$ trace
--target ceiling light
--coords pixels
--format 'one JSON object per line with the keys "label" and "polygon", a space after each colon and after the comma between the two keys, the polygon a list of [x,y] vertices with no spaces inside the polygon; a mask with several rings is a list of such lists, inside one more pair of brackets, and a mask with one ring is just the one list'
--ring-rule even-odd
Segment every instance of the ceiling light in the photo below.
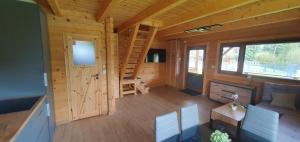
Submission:
{"label": "ceiling light", "polygon": [[184,31],[187,33],[202,32],[208,32],[212,30],[212,29],[217,27],[221,27],[224,25],[218,24],[212,24],[214,25],[203,26],[196,28],[191,29]]}

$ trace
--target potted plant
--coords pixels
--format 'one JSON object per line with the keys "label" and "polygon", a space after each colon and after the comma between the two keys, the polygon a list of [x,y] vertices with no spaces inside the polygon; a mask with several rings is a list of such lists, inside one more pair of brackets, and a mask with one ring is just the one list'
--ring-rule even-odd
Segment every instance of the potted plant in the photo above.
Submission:
{"label": "potted plant", "polygon": [[221,131],[217,130],[213,132],[210,137],[210,141],[213,142],[231,142],[231,140],[228,135],[227,133],[222,133]]}

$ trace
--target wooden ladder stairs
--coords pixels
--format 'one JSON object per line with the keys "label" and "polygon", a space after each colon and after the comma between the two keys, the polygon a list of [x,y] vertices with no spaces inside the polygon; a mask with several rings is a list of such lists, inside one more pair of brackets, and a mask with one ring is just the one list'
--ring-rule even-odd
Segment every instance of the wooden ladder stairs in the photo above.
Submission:
{"label": "wooden ladder stairs", "polygon": [[129,42],[127,46],[126,50],[124,54],[124,58],[120,61],[121,65],[120,72],[120,93],[121,97],[122,97],[127,94],[137,94],[137,84],[138,82],[136,78],[144,62],[145,58],[152,43],[156,34],[158,28],[156,27],[149,26],[137,24],[137,25],[132,28],[130,33],[129,34]]}

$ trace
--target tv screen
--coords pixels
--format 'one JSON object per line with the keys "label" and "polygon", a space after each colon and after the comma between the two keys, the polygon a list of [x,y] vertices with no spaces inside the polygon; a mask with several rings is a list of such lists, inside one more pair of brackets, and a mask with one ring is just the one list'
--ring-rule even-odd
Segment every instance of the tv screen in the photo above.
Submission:
{"label": "tv screen", "polygon": [[164,49],[156,49],[150,48],[148,52],[147,56],[145,60],[146,63],[165,63],[166,61],[166,50]]}

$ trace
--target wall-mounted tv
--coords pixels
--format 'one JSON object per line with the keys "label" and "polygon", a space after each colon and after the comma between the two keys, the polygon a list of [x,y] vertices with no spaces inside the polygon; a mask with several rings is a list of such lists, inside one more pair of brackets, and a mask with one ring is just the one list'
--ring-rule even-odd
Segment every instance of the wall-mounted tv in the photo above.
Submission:
{"label": "wall-mounted tv", "polygon": [[146,63],[165,63],[166,61],[166,50],[164,49],[156,49],[150,48],[148,52],[147,56],[145,60]]}

